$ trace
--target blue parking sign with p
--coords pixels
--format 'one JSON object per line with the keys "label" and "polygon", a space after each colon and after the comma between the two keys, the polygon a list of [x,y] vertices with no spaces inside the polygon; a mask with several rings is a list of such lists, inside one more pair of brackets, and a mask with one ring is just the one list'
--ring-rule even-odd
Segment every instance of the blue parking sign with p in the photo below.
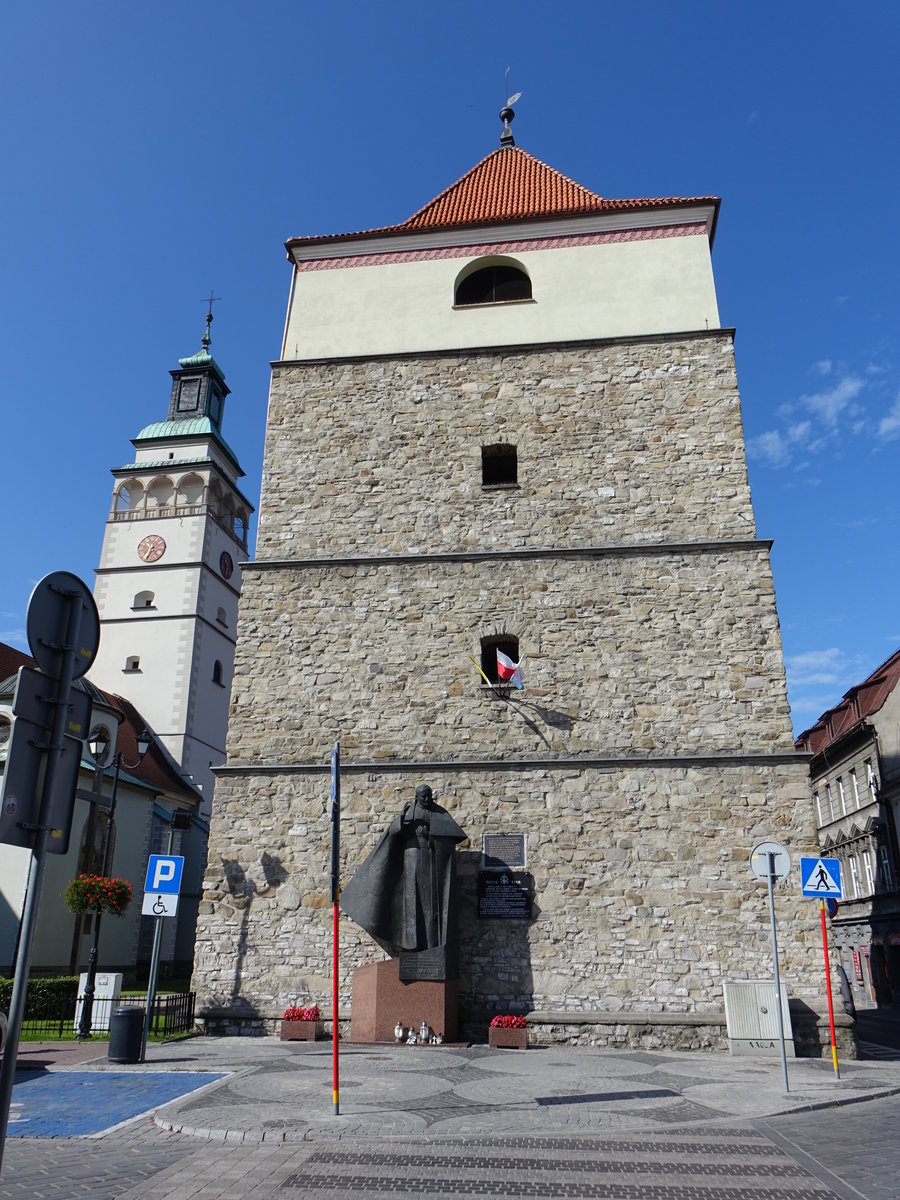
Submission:
{"label": "blue parking sign with p", "polygon": [[144,892],[174,895],[179,895],[184,862],[184,856],[160,855],[151,855],[149,860]]}

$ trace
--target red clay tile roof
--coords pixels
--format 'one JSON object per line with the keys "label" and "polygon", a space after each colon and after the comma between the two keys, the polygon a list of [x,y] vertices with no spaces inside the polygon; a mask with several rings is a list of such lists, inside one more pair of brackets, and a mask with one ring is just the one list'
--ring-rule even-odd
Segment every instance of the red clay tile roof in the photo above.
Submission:
{"label": "red clay tile roof", "polygon": [[349,234],[289,239],[286,245],[289,252],[292,245],[326,242],[339,238],[348,239],[526,220],[577,215],[595,212],[632,211],[706,203],[718,206],[718,198],[710,197],[609,200],[575,182],[519,147],[507,147],[495,150],[439,195],[401,224]]}
{"label": "red clay tile roof", "polygon": [[4,643],[0,642],[0,682],[17,673],[21,666],[34,666],[34,659],[28,654]]}
{"label": "red clay tile roof", "polygon": [[863,681],[849,690],[839,704],[823,713],[815,724],[797,737],[795,745],[798,750],[818,753],[870,716],[879,711],[900,681],[900,649]]}
{"label": "red clay tile roof", "polygon": [[[178,797],[185,803],[197,802],[199,795],[182,776],[154,736],[147,754],[136,768],[128,770],[128,774],[152,787]],[[81,686],[99,696],[111,707],[120,709],[125,717],[118,730],[116,749],[124,754],[125,763],[138,760],[137,738],[146,726],[143,717],[129,700],[103,691],[86,681],[76,681],[75,686]],[[0,641],[0,683],[15,675],[21,666],[36,667],[35,660],[28,654]]]}

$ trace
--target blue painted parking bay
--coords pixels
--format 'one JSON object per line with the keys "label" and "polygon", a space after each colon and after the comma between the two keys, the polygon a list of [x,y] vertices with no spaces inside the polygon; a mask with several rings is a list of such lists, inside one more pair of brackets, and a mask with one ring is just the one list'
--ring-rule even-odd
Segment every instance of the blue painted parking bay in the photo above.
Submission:
{"label": "blue painted parking bay", "polygon": [[95,1134],[152,1110],[225,1077],[225,1073],[151,1072],[57,1071],[18,1074],[13,1090],[8,1129],[8,1137],[63,1138]]}

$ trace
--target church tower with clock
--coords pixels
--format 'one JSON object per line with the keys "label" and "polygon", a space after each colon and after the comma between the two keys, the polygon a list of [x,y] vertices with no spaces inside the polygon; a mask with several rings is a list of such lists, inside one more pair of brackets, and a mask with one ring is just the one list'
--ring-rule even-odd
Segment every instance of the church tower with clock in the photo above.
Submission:
{"label": "church tower with clock", "polygon": [[133,440],[134,460],[112,471],[115,483],[94,590],[103,632],[91,680],[113,694],[127,694],[204,797],[201,815],[209,818],[213,786],[212,768],[224,761],[242,563],[247,557],[248,522],[253,507],[237,486],[243,470],[221,432],[224,404],[229,392],[223,372],[209,352],[211,309],[200,353],[179,360],[179,369],[171,371],[172,383],[167,419],[145,426]]}

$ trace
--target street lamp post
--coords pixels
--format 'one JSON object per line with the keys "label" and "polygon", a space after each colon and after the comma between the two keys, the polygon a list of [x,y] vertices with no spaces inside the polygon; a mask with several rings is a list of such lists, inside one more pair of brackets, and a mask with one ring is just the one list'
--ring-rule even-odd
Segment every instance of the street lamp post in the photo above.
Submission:
{"label": "street lamp post", "polygon": [[[123,766],[129,770],[139,766],[150,747],[151,739],[145,728],[137,739],[138,757],[136,763],[126,763],[122,752],[117,752],[113,757],[114,775],[110,802],[102,868],[102,877],[107,878],[109,874],[120,768]],[[92,1036],[92,1021],[99,939],[102,910],[97,908],[94,919],[86,983],[82,1000],[82,1007],[77,1036],[78,1041],[88,1039]],[[89,734],[88,744],[90,752],[97,766],[98,775],[102,774],[109,745],[109,738],[105,728],[99,727]],[[94,803],[99,802],[99,788]]]}

